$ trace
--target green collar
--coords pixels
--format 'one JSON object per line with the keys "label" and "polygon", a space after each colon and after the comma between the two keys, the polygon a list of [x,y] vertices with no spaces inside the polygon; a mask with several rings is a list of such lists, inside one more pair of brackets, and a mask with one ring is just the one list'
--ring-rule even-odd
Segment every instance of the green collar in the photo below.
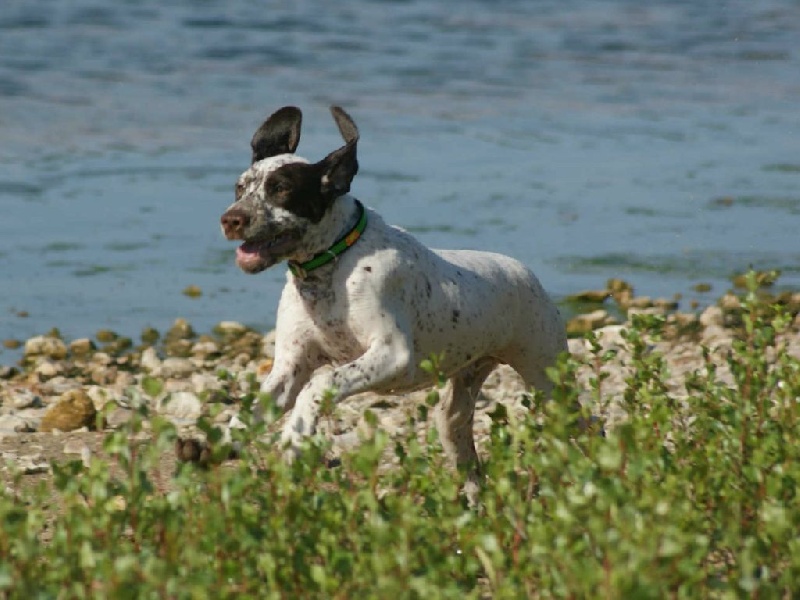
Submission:
{"label": "green collar", "polygon": [[304,263],[300,264],[295,261],[289,261],[288,266],[293,275],[301,279],[305,279],[310,271],[325,265],[335,259],[344,252],[358,240],[366,228],[367,222],[367,216],[366,211],[361,201],[355,200],[357,206],[360,212],[360,216],[354,228],[337,241],[326,251],[316,255],[312,258]]}

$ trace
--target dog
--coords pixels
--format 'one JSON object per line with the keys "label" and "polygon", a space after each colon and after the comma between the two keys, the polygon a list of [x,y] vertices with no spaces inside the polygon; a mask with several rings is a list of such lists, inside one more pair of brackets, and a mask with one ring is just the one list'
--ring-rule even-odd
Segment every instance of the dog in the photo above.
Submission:
{"label": "dog", "polygon": [[287,106],[270,115],[252,137],[252,164],[236,181],[236,200],[221,216],[221,229],[227,239],[243,241],[236,252],[236,263],[247,273],[254,274],[287,260],[287,280],[278,305],[274,366],[260,387],[284,411],[291,410],[281,434],[286,448],[297,449],[304,438],[314,433],[325,394],[336,404],[359,392],[402,393],[430,386],[433,378],[419,365],[433,354],[440,355],[439,369],[448,379],[433,415],[446,456],[453,465],[467,470],[473,495],[481,471],[473,437],[473,418],[477,395],[486,377],[497,364],[508,364],[532,387],[548,395],[552,385],[545,372],[567,348],[565,327],[558,310],[532,272],[519,261],[500,254],[468,250],[431,250],[399,227],[388,226],[374,210],[365,207],[348,192],[358,171],[357,148],[359,132],[352,118],[339,106],[330,109],[345,144],[315,164],[296,155],[303,115],[297,107]]}

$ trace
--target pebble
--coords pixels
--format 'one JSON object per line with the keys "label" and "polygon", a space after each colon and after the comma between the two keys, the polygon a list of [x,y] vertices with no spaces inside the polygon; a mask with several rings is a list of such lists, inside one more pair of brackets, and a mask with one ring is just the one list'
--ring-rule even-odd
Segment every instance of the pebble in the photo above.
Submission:
{"label": "pebble", "polygon": [[48,360],[43,360],[35,368],[34,372],[43,380],[51,379],[63,371],[63,366],[54,363]]}
{"label": "pebble", "polygon": [[43,404],[41,396],[27,389],[23,389],[11,390],[11,405],[13,408],[18,410],[30,408],[40,408]]}
{"label": "pebble", "polygon": [[[70,390],[80,387],[80,382],[73,378],[66,377],[62,374],[52,378],[42,384],[39,388],[45,395],[60,395]],[[62,368],[61,373],[65,372]]]}
{"label": "pebble", "polygon": [[[148,405],[187,431],[209,407],[215,423],[228,423],[241,407],[238,398],[251,389],[251,378],[261,379],[271,368],[276,333],[272,331],[263,336],[236,322],[223,322],[215,329],[216,338],[196,336],[187,321],[177,321],[170,332],[182,357],[170,355],[163,345],[143,349],[123,349],[121,357],[116,350],[95,351],[91,340],[76,340],[67,346],[57,336],[40,336],[27,342],[24,372],[20,374],[17,369],[0,367],[0,437],[17,444],[36,438],[23,432],[65,430],[51,422],[57,407],[76,394],[85,398],[85,414],[78,424],[77,431],[95,425],[96,411],[105,408],[105,426],[108,430],[123,428],[136,415],[135,409]],[[407,426],[407,414],[414,414],[414,405],[424,402],[425,391],[388,401],[385,397],[376,403],[374,394],[350,399],[320,423],[321,429],[344,433],[343,440],[357,441],[364,408],[372,407],[382,427],[399,435]],[[605,309],[582,315],[580,321],[596,332],[603,351],[615,351],[617,357],[602,368],[610,374],[603,382],[602,396],[611,403],[607,409],[609,418],[618,418],[619,406],[613,400],[620,396],[630,373],[628,346],[620,333],[627,326],[608,323],[614,320]],[[732,330],[724,326],[733,309],[739,309],[739,299],[732,294],[699,315],[673,313],[667,318],[673,333],[681,330],[680,325],[698,325],[691,332],[699,337],[700,342],[717,350],[711,358],[718,362],[718,375],[723,380],[726,375],[724,358],[734,336]],[[671,394],[686,395],[683,379],[686,373],[703,367],[698,337],[671,339],[665,328],[665,340],[649,344],[664,355],[669,364]],[[509,369],[498,368],[486,382],[479,403],[481,415],[476,415],[476,432],[486,436],[491,421],[486,416],[496,402],[520,397],[524,385]],[[631,314],[638,312],[634,305],[654,306],[661,312],[672,310],[676,305],[672,299],[637,300],[627,282],[609,282],[608,290],[597,290],[596,299],[611,291],[617,301],[633,304]],[[80,455],[86,463],[91,457],[90,448],[79,440],[71,440],[69,434],[63,436],[65,454]],[[143,374],[148,373],[163,383],[154,399],[142,393]],[[787,351],[800,354],[800,315],[794,321],[795,331],[787,335]],[[585,383],[580,400],[593,402],[595,399],[587,377],[593,376],[591,367],[583,367],[578,380]],[[586,356],[589,347],[584,338],[569,339],[569,350],[577,356]],[[49,468],[40,455],[30,457],[25,467],[28,472],[43,472]],[[220,379],[216,372],[226,369],[232,379]],[[198,447],[182,448],[188,455],[203,451]],[[147,430],[147,421],[139,434],[144,439],[152,434]],[[85,359],[66,362],[66,356],[75,359],[85,350]],[[30,455],[32,444],[19,447]]]}
{"label": "pebble", "polygon": [[190,360],[186,358],[170,357],[162,362],[160,369],[157,370],[159,376],[164,377],[171,377],[182,378],[189,377],[196,369],[194,363]]}
{"label": "pebble", "polygon": [[18,458],[16,462],[16,467],[23,473],[28,475],[35,474],[50,472],[50,466],[48,462],[44,460],[40,453],[32,456],[23,456]]}
{"label": "pebble", "polygon": [[7,433],[13,433],[32,432],[36,430],[35,425],[28,420],[17,414],[12,413],[8,414],[0,415],[0,432]]}
{"label": "pebble", "polygon": [[721,307],[713,305],[706,308],[701,314],[699,318],[700,325],[706,328],[714,326],[721,327],[723,323],[723,311]]}
{"label": "pebble", "polygon": [[567,333],[570,335],[586,333],[593,330],[614,322],[606,310],[599,309],[588,313],[579,315],[569,320],[566,325]]}
{"label": "pebble", "polygon": [[161,362],[156,351],[153,347],[148,347],[142,352],[140,360],[141,367],[152,373],[161,368]]}
{"label": "pebble", "polygon": [[192,355],[199,357],[206,357],[220,354],[221,350],[218,344],[212,340],[208,339],[204,340],[197,341],[192,347],[191,350]]}
{"label": "pebble", "polygon": [[121,428],[133,417],[134,411],[130,409],[117,406],[111,409],[105,416],[105,423],[108,428],[114,430]]}
{"label": "pebble", "polygon": [[602,304],[612,294],[611,290],[605,289],[601,290],[585,290],[569,296],[566,299],[570,301]]}
{"label": "pebble", "polygon": [[61,340],[57,338],[49,336],[37,336],[25,341],[24,354],[26,357],[43,356],[56,360],[62,360],[67,357],[68,350],[66,344]]}
{"label": "pebble", "polygon": [[90,354],[96,350],[96,346],[92,340],[88,338],[81,338],[72,341],[69,345],[69,349],[73,356],[78,357],[83,357]]}
{"label": "pebble", "polygon": [[190,392],[177,392],[167,395],[157,401],[156,410],[168,418],[181,422],[186,421],[195,421],[198,417],[202,415],[204,406],[201,400],[194,394]]}
{"label": "pebble", "polygon": [[244,334],[249,329],[244,325],[235,321],[223,321],[214,326],[214,332],[220,335],[226,336],[224,335],[236,336]]}
{"label": "pebble", "polygon": [[15,367],[7,365],[0,365],[0,379],[10,379],[17,375],[19,371]]}
{"label": "pebble", "polygon": [[741,303],[739,298],[735,295],[731,293],[727,293],[720,298],[718,302],[719,306],[725,311],[732,311],[737,310],[741,308]]}
{"label": "pebble", "polygon": [[49,408],[42,419],[39,429],[42,432],[51,432],[56,429],[63,432],[73,431],[85,427],[90,427],[94,425],[97,411],[89,395],[82,390],[72,390],[62,395],[58,402]]}

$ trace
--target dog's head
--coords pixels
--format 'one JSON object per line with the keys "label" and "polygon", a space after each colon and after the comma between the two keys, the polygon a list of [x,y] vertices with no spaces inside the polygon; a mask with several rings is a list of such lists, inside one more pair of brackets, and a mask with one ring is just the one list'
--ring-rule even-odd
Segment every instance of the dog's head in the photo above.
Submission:
{"label": "dog's head", "polygon": [[227,239],[245,242],[237,249],[236,262],[247,273],[257,273],[284,259],[292,258],[299,252],[304,252],[303,240],[308,230],[323,219],[336,198],[349,192],[351,183],[358,170],[356,151],[359,136],[357,127],[348,114],[339,107],[331,107],[331,112],[345,142],[343,146],[315,164],[293,154],[299,142],[302,116],[299,108],[288,106],[278,110],[267,119],[255,133],[252,139],[252,164],[239,178],[236,185],[236,200],[221,217],[222,230]]}

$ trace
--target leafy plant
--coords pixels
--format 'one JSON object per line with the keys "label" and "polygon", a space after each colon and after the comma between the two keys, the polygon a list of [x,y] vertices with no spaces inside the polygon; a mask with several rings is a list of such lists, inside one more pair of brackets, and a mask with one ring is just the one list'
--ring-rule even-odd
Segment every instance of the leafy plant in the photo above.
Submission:
{"label": "leafy plant", "polygon": [[[790,320],[781,308],[760,301],[753,277],[742,302],[742,334],[724,360],[732,378],[726,381],[707,347],[705,367],[685,380],[688,399],[678,401],[669,390],[666,361],[650,347],[665,325],[660,317],[638,317],[623,333],[631,358],[621,402],[627,418],[604,435],[575,427],[579,371],[589,371],[589,392],[597,402],[605,398],[606,364],[615,357],[589,335],[590,353],[583,359],[564,356],[550,374],[555,386],[552,402],[535,394],[525,401],[526,411],[495,410],[485,456],[486,481],[476,511],[459,499],[459,475],[446,471],[434,432],[421,442],[414,431],[427,416],[427,405],[409,422],[405,437],[392,440],[376,426],[360,447],[343,457],[341,467],[332,469],[325,465],[326,444],[314,439],[290,466],[281,460],[268,425],[234,432],[242,447],[241,459],[203,470],[186,463],[165,471],[164,458],[176,439],[175,427],[141,407],[123,431],[108,434],[104,447],[107,458],[53,465],[53,485],[28,489],[15,480],[15,493],[0,491],[0,595],[9,598],[240,598],[518,598],[522,597],[625,598],[794,597],[800,580],[800,413],[800,363],[780,345]],[[269,421],[278,414],[254,383],[243,387],[244,422],[255,403],[262,403]],[[199,426],[215,441],[221,432],[206,421]],[[427,365],[435,381],[439,374],[434,357]],[[147,393],[157,395],[161,383],[153,380]]]}

